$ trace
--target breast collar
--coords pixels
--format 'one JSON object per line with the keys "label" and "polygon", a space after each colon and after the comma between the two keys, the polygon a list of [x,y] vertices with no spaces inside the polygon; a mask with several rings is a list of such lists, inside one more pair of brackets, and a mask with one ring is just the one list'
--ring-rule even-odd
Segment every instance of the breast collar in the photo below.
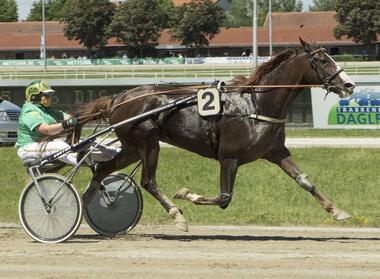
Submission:
{"label": "breast collar", "polygon": [[[263,121],[276,124],[280,124],[285,123],[287,119],[285,118],[277,118],[266,116],[260,114],[260,111],[256,96],[256,93],[253,87],[251,87],[251,92],[250,92],[253,105],[255,106],[255,113],[251,114],[238,115],[234,115],[226,114],[223,111],[222,114],[223,116],[232,117],[246,117],[250,119],[254,119],[259,121]],[[228,91],[223,87],[225,83],[221,81],[216,81],[211,85],[214,85],[219,91],[223,93],[228,94]]]}

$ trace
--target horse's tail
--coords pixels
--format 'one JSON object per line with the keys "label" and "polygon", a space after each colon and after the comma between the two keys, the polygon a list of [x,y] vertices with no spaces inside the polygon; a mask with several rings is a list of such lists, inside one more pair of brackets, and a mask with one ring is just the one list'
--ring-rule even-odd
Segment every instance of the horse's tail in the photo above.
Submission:
{"label": "horse's tail", "polygon": [[111,96],[106,96],[94,100],[86,104],[80,106],[72,115],[78,118],[78,124],[67,136],[66,140],[69,144],[73,144],[77,142],[80,138],[82,129],[85,124],[91,121],[103,119],[107,119],[109,115],[110,111],[114,98]]}

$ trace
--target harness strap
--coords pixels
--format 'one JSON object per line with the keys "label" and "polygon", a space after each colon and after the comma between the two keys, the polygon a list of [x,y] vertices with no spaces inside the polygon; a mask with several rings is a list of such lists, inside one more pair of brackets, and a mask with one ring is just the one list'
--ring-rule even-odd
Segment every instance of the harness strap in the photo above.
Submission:
{"label": "harness strap", "polygon": [[209,136],[211,144],[211,147],[216,158],[218,158],[219,142],[219,135],[217,125],[218,120],[219,122],[219,118],[217,114],[216,116],[212,116],[209,120],[210,124],[209,132]]}
{"label": "harness strap", "polygon": [[326,79],[326,83],[327,81],[328,83],[335,79],[340,73],[344,71],[343,68],[340,68],[340,69],[336,71],[336,72]]}
{"label": "harness strap", "polygon": [[[206,118],[209,122],[209,127],[208,132],[212,150],[216,158],[218,159],[219,141],[219,134],[218,130],[217,123],[220,119],[220,115],[214,115]],[[225,83],[224,82],[219,80],[215,80],[210,86],[210,88],[217,88],[219,92],[225,91],[224,90],[223,86],[224,88]]]}
{"label": "harness strap", "polygon": [[274,118],[261,115],[257,114],[250,114],[248,117],[252,119],[255,119],[264,121],[279,124],[284,123],[286,122],[286,118],[282,119]]}
{"label": "harness strap", "polygon": [[254,88],[253,87],[249,88],[251,89],[251,97],[252,103],[253,103],[255,108],[255,112],[258,114],[260,113],[259,109],[259,105],[257,101],[256,94],[256,92]]}
{"label": "harness strap", "polygon": [[319,48],[317,49],[308,53],[312,56],[313,56],[317,53],[321,51],[326,51],[326,49],[324,48]]}

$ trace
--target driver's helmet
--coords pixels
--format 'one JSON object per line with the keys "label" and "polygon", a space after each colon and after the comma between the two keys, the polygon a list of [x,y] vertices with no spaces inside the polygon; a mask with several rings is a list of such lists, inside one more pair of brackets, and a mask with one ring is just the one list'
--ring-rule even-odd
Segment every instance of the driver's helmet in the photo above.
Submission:
{"label": "driver's helmet", "polygon": [[47,82],[42,80],[38,80],[31,82],[26,88],[25,95],[26,101],[33,102],[40,100],[41,93],[42,94],[50,94],[55,92]]}

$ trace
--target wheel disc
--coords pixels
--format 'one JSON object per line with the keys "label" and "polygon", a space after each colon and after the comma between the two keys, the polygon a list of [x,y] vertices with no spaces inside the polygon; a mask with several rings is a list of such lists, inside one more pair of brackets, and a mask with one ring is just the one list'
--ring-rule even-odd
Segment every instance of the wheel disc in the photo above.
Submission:
{"label": "wheel disc", "polygon": [[[137,224],[141,216],[142,210],[142,199],[140,190],[129,176],[121,173],[112,174],[104,179],[102,183],[108,194],[106,197],[99,190],[93,199],[89,204],[85,212],[85,218],[88,224],[98,233],[104,235],[114,235],[129,231]],[[119,195],[115,194],[119,191]],[[112,203],[112,198],[115,201]]]}

